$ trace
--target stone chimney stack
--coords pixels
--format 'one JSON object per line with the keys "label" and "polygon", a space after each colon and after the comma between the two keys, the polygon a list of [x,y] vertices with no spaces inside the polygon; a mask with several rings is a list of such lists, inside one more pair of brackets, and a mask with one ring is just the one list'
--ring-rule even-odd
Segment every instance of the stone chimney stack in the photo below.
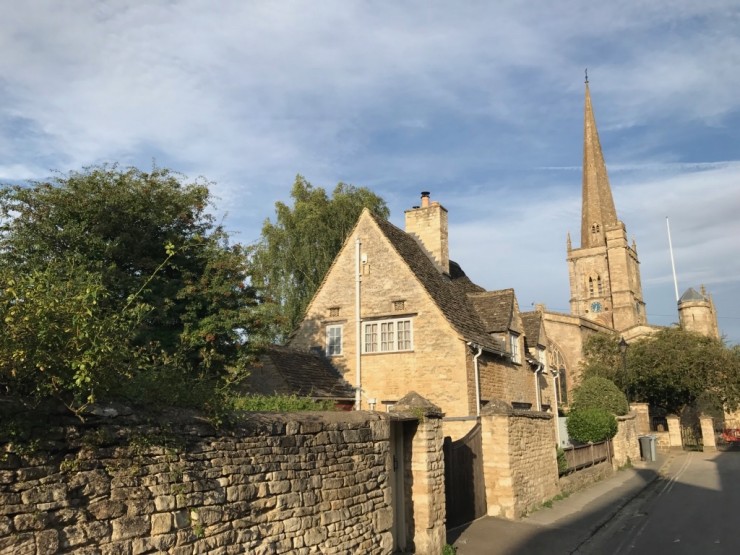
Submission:
{"label": "stone chimney stack", "polygon": [[425,191],[421,193],[421,206],[405,211],[405,231],[415,237],[441,272],[449,274],[448,220],[447,210],[438,202],[430,200],[430,193]]}

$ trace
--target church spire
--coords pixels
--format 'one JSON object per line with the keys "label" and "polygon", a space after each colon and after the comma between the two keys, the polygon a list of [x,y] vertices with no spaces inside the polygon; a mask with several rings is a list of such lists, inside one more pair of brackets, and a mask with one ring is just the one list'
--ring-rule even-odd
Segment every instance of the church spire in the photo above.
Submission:
{"label": "church spire", "polygon": [[586,73],[585,92],[584,138],[583,165],[581,248],[606,245],[605,226],[615,225],[617,221],[616,211],[611,191],[592,107],[587,74]]}

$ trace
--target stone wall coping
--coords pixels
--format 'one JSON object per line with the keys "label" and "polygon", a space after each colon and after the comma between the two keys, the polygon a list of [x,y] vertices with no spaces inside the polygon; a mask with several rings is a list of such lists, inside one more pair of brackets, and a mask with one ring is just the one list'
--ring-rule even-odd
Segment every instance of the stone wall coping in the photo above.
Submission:
{"label": "stone wall coping", "polygon": [[479,416],[461,416],[457,417],[444,417],[443,420],[445,422],[468,421],[475,421],[479,420]]}
{"label": "stone wall coping", "polygon": [[423,397],[414,391],[411,391],[403,397],[392,407],[391,412],[395,414],[404,413],[409,413],[416,416],[417,420],[421,416],[429,418],[441,418],[445,415],[440,408]]}
{"label": "stone wall coping", "polygon": [[[134,407],[129,411],[117,410],[117,415],[113,417],[105,410],[100,416],[94,412],[85,415],[84,422],[68,411],[61,412],[56,405],[46,406],[41,406],[34,410],[21,408],[15,412],[28,413],[35,423],[34,427],[49,427],[48,422],[54,422],[53,428],[73,427],[82,430],[103,427],[130,432],[134,430],[157,433],[162,431],[162,426],[169,426],[192,438],[217,437],[238,437],[246,435],[281,435],[286,433],[286,429],[296,425],[326,424],[330,426],[357,425],[374,421],[389,421],[392,417],[387,413],[372,411],[311,411],[289,412],[257,412],[237,411],[232,414],[228,422],[219,428],[215,427],[204,414],[190,409],[166,409],[154,412]],[[0,403],[1,414],[17,407],[15,402]]]}
{"label": "stone wall coping", "polygon": [[636,418],[636,412],[632,411],[626,415],[616,416],[617,421],[623,421],[632,420]]}

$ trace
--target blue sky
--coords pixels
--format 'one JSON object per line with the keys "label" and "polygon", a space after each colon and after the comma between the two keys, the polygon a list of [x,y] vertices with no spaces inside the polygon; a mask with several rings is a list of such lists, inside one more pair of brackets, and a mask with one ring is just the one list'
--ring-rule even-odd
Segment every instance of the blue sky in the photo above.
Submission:
{"label": "blue sky", "polygon": [[589,67],[592,98],[618,213],[637,242],[649,322],[667,325],[677,320],[665,218],[670,218],[680,292],[704,283],[716,302],[721,330],[731,343],[740,343],[740,9],[737,0],[613,1],[382,2],[198,1],[139,2],[79,0],[31,1],[0,6],[0,182],[13,182],[108,161],[148,168],[156,164],[213,180],[219,214],[241,243],[255,242],[264,219],[273,216],[275,200],[286,201],[297,173],[330,190],[339,181],[370,187],[389,202],[392,222],[403,227],[403,211],[418,203],[421,190],[427,190],[449,210],[451,255],[476,282],[490,289],[514,287],[522,310],[542,301],[552,310],[568,311],[566,233],[579,243],[584,68]]}

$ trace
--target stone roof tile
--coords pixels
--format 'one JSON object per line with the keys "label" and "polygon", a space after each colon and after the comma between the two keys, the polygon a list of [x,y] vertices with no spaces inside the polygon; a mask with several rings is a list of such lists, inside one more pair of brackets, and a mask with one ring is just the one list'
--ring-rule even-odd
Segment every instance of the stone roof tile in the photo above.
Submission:
{"label": "stone roof tile", "polygon": [[450,275],[441,273],[416,240],[410,235],[386,220],[371,214],[374,221],[432,298],[452,326],[468,341],[476,343],[492,352],[503,353],[503,349],[497,340],[486,333],[484,323],[468,299],[468,295],[486,291],[472,282],[465,274],[457,263],[450,261]]}
{"label": "stone roof tile", "polygon": [[509,330],[514,316],[515,296],[513,289],[503,289],[505,290],[469,293],[468,298],[484,323],[486,333],[500,333]]}
{"label": "stone roof tile", "polygon": [[322,355],[281,346],[273,345],[268,347],[260,357],[261,364],[253,366],[246,387],[252,392],[266,395],[279,394],[306,396],[315,398],[338,399],[354,399],[354,389],[341,375],[328,358]]}

